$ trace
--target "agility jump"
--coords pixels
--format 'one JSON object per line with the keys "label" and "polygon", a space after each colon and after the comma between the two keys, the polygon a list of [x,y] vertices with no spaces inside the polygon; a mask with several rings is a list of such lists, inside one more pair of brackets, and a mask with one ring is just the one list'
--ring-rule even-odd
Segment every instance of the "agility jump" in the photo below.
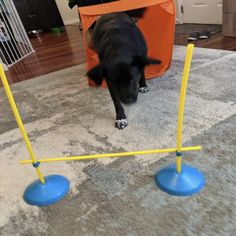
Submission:
{"label": "agility jump", "polygon": [[182,144],[183,119],[185,102],[188,80],[194,46],[193,44],[188,44],[187,49],[179,99],[178,118],[177,124],[176,147],[174,148],[126,152],[89,155],[78,156],[60,157],[37,159],[32,147],[15,102],[9,85],[2,66],[0,64],[0,76],[13,113],[28,151],[31,159],[27,160],[21,160],[20,164],[32,164],[35,169],[39,179],[30,184],[25,191],[24,195],[24,199],[28,204],[40,206],[50,205],[65,197],[69,190],[70,183],[68,179],[60,175],[51,175],[44,177],[40,168],[40,163],[66,161],[73,161],[93,159],[104,158],[113,158],[129,156],[176,152],[176,164],[171,165],[158,171],[155,177],[156,182],[159,188],[168,193],[173,195],[184,196],[191,195],[200,191],[204,186],[205,182],[203,174],[196,169],[190,166],[182,164],[182,152],[191,151],[197,151],[202,149],[202,146],[183,147]]}

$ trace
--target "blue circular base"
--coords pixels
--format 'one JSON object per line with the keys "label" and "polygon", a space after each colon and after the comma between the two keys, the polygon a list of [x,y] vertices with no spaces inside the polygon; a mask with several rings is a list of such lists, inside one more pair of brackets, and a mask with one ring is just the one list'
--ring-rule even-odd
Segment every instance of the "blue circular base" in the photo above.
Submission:
{"label": "blue circular base", "polygon": [[182,172],[177,174],[176,165],[174,164],[171,165],[166,167],[157,172],[155,179],[157,184],[160,189],[172,195],[182,196],[186,196],[191,195],[198,192],[203,188],[205,184],[205,180],[203,174],[196,169],[190,166],[182,164]]}
{"label": "blue circular base", "polygon": [[35,181],[30,184],[25,191],[23,197],[26,202],[31,205],[44,206],[46,206],[54,203],[60,200],[68,193],[70,184],[68,179],[63,176],[59,175],[51,175],[44,177],[45,179],[45,184],[43,184],[38,180]]}

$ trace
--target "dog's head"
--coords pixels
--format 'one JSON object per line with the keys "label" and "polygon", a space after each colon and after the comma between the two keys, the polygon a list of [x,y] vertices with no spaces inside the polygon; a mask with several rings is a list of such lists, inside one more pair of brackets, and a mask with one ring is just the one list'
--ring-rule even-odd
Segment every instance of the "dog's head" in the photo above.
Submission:
{"label": "dog's head", "polygon": [[147,58],[148,57],[136,56],[131,63],[123,63],[125,62],[115,64],[105,65],[101,62],[87,73],[88,77],[92,79],[97,85],[101,85],[103,78],[105,78],[108,84],[112,86],[122,102],[127,104],[136,102],[138,97],[139,82],[144,72],[144,66],[152,64],[158,64],[162,63],[159,60]]}

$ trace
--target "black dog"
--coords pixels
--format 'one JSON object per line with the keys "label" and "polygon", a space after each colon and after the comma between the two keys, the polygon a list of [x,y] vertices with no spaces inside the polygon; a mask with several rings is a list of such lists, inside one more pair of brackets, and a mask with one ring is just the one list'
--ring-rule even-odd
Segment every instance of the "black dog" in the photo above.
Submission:
{"label": "black dog", "polygon": [[[151,64],[160,64],[160,60],[150,59],[147,56],[147,48],[145,40],[139,28],[137,27],[133,18],[137,12],[130,11],[132,12],[120,13],[113,13],[101,16],[98,20],[92,33],[92,43],[99,57],[100,63],[89,71],[87,74],[99,86],[102,82],[103,78],[105,79],[116,110],[116,119],[115,126],[120,129],[125,128],[128,124],[124,110],[121,104],[121,102],[128,104],[136,102],[138,97],[138,92],[145,93],[149,90],[145,82],[144,71],[145,66]],[[138,16],[140,17],[141,15],[139,11]],[[130,13],[132,17],[129,16]]]}

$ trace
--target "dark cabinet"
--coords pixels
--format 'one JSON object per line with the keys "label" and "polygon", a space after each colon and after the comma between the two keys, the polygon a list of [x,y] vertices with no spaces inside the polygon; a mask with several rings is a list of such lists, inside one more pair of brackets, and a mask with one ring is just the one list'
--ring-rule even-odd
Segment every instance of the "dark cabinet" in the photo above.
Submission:
{"label": "dark cabinet", "polygon": [[55,0],[14,0],[15,5],[22,22],[27,32],[29,32],[35,30],[48,30],[54,27],[59,27],[64,25],[60,14],[57,7]]}

